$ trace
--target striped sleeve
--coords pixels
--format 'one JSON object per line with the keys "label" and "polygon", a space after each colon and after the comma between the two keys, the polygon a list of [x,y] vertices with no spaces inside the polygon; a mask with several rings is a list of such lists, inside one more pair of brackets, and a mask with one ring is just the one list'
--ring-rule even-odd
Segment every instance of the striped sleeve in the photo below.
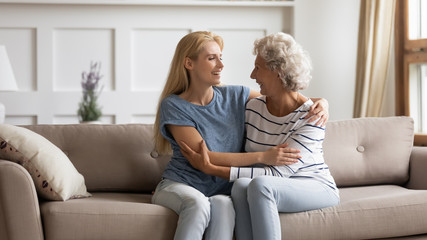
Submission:
{"label": "striped sleeve", "polygon": [[268,176],[289,177],[294,174],[293,169],[288,166],[283,165],[285,166],[270,166],[258,167],[260,166],[254,167],[231,167],[230,172],[230,181],[234,181],[239,178],[254,178],[254,177],[267,175]]}

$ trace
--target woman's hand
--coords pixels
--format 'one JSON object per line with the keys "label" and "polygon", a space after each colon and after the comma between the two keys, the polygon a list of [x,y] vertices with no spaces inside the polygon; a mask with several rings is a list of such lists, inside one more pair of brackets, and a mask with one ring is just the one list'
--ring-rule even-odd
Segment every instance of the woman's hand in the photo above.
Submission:
{"label": "woman's hand", "polygon": [[[261,158],[260,163],[268,165],[276,166],[285,165],[290,165],[296,163],[301,156],[298,154],[301,150],[291,148],[287,148],[288,144],[287,143],[281,144],[271,148],[266,151],[261,153]],[[200,143],[200,152],[197,152],[190,148],[185,142],[181,141],[179,143],[183,155],[195,169],[199,170],[207,174],[214,175],[215,169],[215,165],[211,163],[208,153],[208,149],[203,139]]]}
{"label": "woman's hand", "polygon": [[268,165],[278,166],[283,165],[290,165],[295,163],[299,161],[297,160],[302,157],[297,154],[301,151],[300,150],[291,148],[287,148],[288,144],[287,143],[279,145],[278,145],[267,150],[267,151],[263,152],[262,163]]}
{"label": "woman's hand", "polygon": [[219,166],[215,165],[210,162],[210,158],[208,153],[209,151],[206,145],[204,140],[202,139],[200,143],[200,152],[197,152],[190,148],[185,142],[181,141],[179,143],[181,150],[183,154],[194,168],[203,172],[206,174],[223,178],[224,179],[229,180],[230,176],[230,167]]}
{"label": "woman's hand", "polygon": [[179,143],[181,150],[182,153],[194,168],[208,174],[209,170],[212,166],[208,153],[208,149],[203,139],[200,143],[200,152],[197,152],[190,148],[185,142],[181,141]]}
{"label": "woman's hand", "polygon": [[307,122],[313,122],[317,120],[318,120],[316,124],[317,125],[323,127],[325,126],[327,121],[329,117],[329,109],[328,111],[329,106],[328,101],[325,99],[322,98],[318,99],[312,99],[315,100],[314,104],[311,106],[308,115],[306,115],[305,119],[312,118]]}

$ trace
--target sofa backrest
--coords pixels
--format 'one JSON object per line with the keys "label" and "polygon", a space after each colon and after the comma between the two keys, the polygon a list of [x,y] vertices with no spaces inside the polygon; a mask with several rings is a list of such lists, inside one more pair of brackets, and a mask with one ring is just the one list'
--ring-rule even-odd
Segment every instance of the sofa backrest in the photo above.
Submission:
{"label": "sofa backrest", "polygon": [[409,117],[387,117],[385,118],[362,118],[328,122],[326,128],[326,134],[323,146],[325,160],[338,186],[342,187],[347,186],[354,186],[378,184],[395,184],[402,185],[408,180],[409,172],[409,160],[413,145],[414,129],[413,119]]}
{"label": "sofa backrest", "polygon": [[[29,129],[42,135],[64,151],[76,168],[84,177],[88,191],[124,191],[147,192],[153,191],[160,180],[163,171],[171,156],[160,156],[154,151],[153,132],[153,124],[122,124],[113,125],[77,124],[75,125],[37,125],[25,126]],[[342,187],[378,184],[403,184],[408,180],[409,159],[413,143],[413,119],[408,117],[390,117],[386,118],[363,118],[328,122],[323,146],[325,159],[338,186]]]}
{"label": "sofa backrest", "polygon": [[143,192],[151,193],[161,179],[161,175],[166,165],[170,158],[169,156],[160,156],[154,151],[153,132],[153,126],[149,124],[97,125],[99,124],[78,124],[74,125],[39,125],[25,126],[29,129],[40,134],[45,137],[61,149],[69,158],[79,172],[84,176],[86,185],[89,192],[100,191],[120,191]]}

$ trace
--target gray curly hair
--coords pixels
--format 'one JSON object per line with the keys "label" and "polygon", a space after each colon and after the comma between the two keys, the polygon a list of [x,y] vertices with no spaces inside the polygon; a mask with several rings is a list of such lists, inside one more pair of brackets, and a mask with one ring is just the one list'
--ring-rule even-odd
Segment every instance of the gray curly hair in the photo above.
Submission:
{"label": "gray curly hair", "polygon": [[312,67],[310,58],[308,54],[294,39],[291,35],[280,32],[273,34],[271,34],[255,41],[253,53],[263,58],[266,62],[267,67],[273,71],[277,71],[285,89],[292,91],[302,90],[307,88],[312,77],[311,74]]}

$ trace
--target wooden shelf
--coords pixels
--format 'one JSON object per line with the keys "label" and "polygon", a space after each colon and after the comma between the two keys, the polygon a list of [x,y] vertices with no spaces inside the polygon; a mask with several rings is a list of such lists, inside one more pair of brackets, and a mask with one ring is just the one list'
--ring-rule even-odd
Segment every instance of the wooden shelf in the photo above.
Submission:
{"label": "wooden shelf", "polygon": [[415,133],[414,140],[414,145],[417,146],[427,146],[427,134],[425,134]]}

